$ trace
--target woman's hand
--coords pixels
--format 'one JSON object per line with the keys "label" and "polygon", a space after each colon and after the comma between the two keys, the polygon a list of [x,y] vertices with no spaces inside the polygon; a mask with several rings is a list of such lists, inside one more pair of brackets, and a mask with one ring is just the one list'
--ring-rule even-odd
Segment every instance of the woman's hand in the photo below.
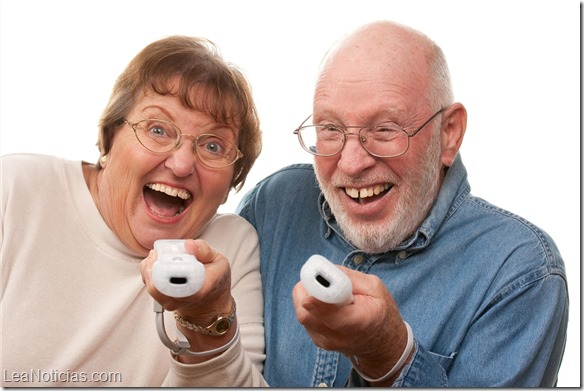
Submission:
{"label": "woman's hand", "polygon": [[[231,272],[229,263],[225,256],[217,251],[203,240],[187,240],[185,244],[186,252],[193,255],[205,266],[205,276],[203,284],[200,290],[192,296],[177,298],[167,296],[158,291],[152,282],[152,268],[157,259],[157,251],[151,250],[147,258],[142,261],[141,270],[143,281],[150,295],[165,309],[169,311],[175,311],[179,316],[195,325],[206,326],[212,323],[218,315],[225,315],[231,312],[233,303],[231,293]],[[234,323],[228,333],[222,336],[210,336],[187,329],[179,325],[180,330],[187,338],[191,346],[190,351],[200,351],[209,350],[223,345],[231,340],[237,327]],[[180,361],[192,363],[203,361],[213,356],[205,357],[180,356]]]}
{"label": "woman's hand", "polygon": [[157,252],[152,250],[146,259],[142,262],[141,271],[143,280],[150,295],[163,306],[166,310],[179,312],[181,316],[196,320],[204,321],[206,317],[214,318],[217,314],[229,313],[231,306],[231,280],[230,267],[226,258],[203,240],[185,240],[185,246],[187,253],[194,255],[196,259],[205,266],[205,278],[201,289],[194,295],[181,298],[176,298],[164,295],[157,290],[152,281],[152,267],[157,258]]}

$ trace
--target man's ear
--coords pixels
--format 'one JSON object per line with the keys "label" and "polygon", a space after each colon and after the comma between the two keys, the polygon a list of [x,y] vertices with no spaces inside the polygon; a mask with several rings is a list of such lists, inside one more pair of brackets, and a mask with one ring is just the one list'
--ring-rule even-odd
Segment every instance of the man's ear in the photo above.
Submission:
{"label": "man's ear", "polygon": [[441,151],[440,160],[443,165],[449,167],[451,166],[459,150],[463,140],[466,129],[467,119],[467,113],[465,107],[460,103],[454,103],[445,110],[442,114],[441,145]]}

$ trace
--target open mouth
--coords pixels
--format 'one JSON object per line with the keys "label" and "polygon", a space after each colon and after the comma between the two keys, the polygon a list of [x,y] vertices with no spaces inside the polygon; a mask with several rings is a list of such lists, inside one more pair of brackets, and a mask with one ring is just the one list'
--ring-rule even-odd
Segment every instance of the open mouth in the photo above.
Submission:
{"label": "open mouth", "polygon": [[354,200],[360,203],[366,203],[374,201],[381,197],[390,190],[393,186],[388,183],[384,183],[386,184],[381,184],[370,187],[362,188],[359,189],[355,188],[345,188],[345,193]]}
{"label": "open mouth", "polygon": [[183,213],[185,209],[189,206],[192,201],[192,195],[189,191],[158,183],[149,183],[144,187],[143,192],[145,202],[150,212],[159,217],[164,218],[171,218],[176,217]]}

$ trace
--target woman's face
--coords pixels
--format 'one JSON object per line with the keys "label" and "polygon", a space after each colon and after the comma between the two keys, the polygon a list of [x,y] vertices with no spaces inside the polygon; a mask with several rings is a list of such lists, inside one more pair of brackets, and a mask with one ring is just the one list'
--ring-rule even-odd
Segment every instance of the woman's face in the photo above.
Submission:
{"label": "woman's face", "polygon": [[[141,255],[146,255],[156,239],[174,239],[195,238],[228,196],[234,168],[230,166],[219,169],[208,168],[200,162],[194,152],[193,146],[194,138],[184,136],[180,148],[164,153],[153,153],[140,144],[131,126],[125,123],[115,133],[110,151],[107,155],[103,169],[99,171],[96,190],[98,207],[106,222],[128,248]],[[237,145],[238,129],[218,123],[206,113],[189,109],[183,106],[177,96],[161,95],[151,92],[144,95],[126,117],[129,123],[135,123],[144,119],[159,119],[174,123],[185,134],[195,137],[203,133],[216,133],[229,138]]]}

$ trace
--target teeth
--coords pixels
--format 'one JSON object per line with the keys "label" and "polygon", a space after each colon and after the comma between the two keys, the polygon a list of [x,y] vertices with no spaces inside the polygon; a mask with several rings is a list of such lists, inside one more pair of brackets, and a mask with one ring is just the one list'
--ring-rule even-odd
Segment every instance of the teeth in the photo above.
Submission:
{"label": "teeth", "polygon": [[179,216],[184,210],[185,209],[184,206],[181,206],[177,212],[174,217]]}
{"label": "teeth", "polygon": [[377,185],[373,187],[359,189],[353,188],[345,188],[346,194],[355,199],[360,198],[364,198],[371,197],[375,195],[378,195],[392,186],[386,183],[387,184]]}
{"label": "teeth", "polygon": [[162,192],[170,196],[177,197],[182,198],[180,199],[186,200],[191,197],[191,193],[187,191],[179,189],[174,188],[163,184],[155,183],[151,183],[146,186],[155,191]]}

